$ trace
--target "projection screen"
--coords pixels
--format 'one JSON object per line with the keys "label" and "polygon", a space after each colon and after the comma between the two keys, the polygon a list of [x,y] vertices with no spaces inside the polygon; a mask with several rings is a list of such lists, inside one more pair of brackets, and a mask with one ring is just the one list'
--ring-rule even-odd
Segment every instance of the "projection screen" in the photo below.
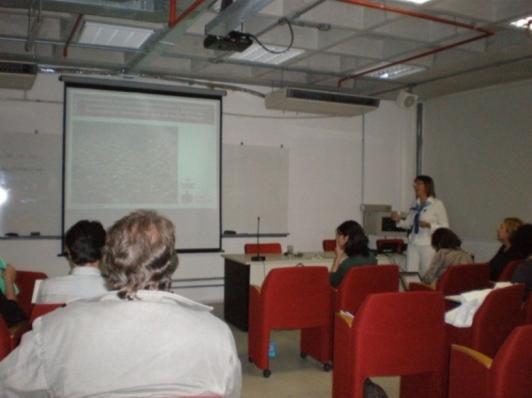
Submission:
{"label": "projection screen", "polygon": [[67,83],[65,87],[63,224],[63,233],[80,219],[99,220],[107,228],[118,219],[136,209],[152,209],[168,217],[175,223],[178,251],[212,251],[221,249],[220,227],[221,135],[221,96],[183,95],[172,92],[89,86]]}

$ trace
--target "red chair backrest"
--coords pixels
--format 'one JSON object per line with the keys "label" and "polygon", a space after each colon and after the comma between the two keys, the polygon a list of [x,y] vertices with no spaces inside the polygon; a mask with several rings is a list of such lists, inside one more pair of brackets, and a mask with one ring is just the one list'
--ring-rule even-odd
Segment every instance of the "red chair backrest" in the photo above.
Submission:
{"label": "red chair backrest", "polygon": [[383,252],[389,252],[402,253],[406,248],[405,242],[401,239],[377,239],[376,242],[377,251],[380,253]]}
{"label": "red chair backrest", "polygon": [[532,324],[515,328],[503,344],[495,357],[490,370],[489,384],[487,390],[492,398],[527,398],[531,396],[532,388],[532,378],[531,374],[532,364]]}
{"label": "red chair backrest", "polygon": [[330,311],[330,287],[327,267],[318,267],[314,266],[306,267],[294,267],[274,269],[269,272],[262,286],[261,293],[262,308],[264,309],[264,316],[271,320],[270,324],[272,328],[305,328],[328,323]]}
{"label": "red chair backrest", "polygon": [[0,360],[1,360],[9,354],[11,350],[12,345],[11,340],[11,338],[8,327],[3,318],[0,315]]}
{"label": "red chair backrest", "polygon": [[21,309],[26,313],[28,317],[31,315],[32,305],[32,298],[35,282],[37,280],[42,279],[46,279],[47,275],[41,272],[23,271],[17,271],[16,278],[15,282],[19,289],[19,292],[17,296],[17,302]]}
{"label": "red chair backrest", "polygon": [[33,306],[30,318],[30,324],[32,324],[37,318],[46,314],[58,308],[65,306],[65,304],[63,303],[56,303],[52,304],[36,304]]}
{"label": "red chair backrest", "polygon": [[360,308],[354,320],[353,326],[355,353],[355,362],[364,361],[368,374],[381,374],[397,375],[418,373],[437,369],[442,363],[445,351],[444,306],[443,296],[438,292],[398,292],[374,294],[369,295]]}
{"label": "red chair backrest", "polygon": [[322,241],[322,246],[324,251],[335,251],[336,247],[336,240],[334,239],[326,239]]}
{"label": "red chair backrest", "polygon": [[508,287],[495,289],[487,296],[473,318],[471,341],[471,348],[491,357],[495,356],[499,348],[512,330],[523,322],[522,302],[524,291],[524,284],[518,284]]}
{"label": "red chair backrest", "polygon": [[334,312],[342,310],[355,314],[364,300],[369,294],[398,291],[399,285],[399,269],[397,265],[370,265],[366,266],[352,267],[345,275],[336,293],[335,307]]}
{"label": "red chair backrest", "polygon": [[[362,398],[364,380],[369,376],[401,375],[408,379],[406,383],[401,382],[401,396],[409,397],[420,396],[443,397],[445,388],[443,380],[447,362],[444,323],[444,301],[441,292],[399,292],[370,294],[361,305],[350,327],[340,314],[336,314],[335,323],[333,382],[333,398],[351,397]],[[422,375],[423,380],[418,380],[415,375]]]}
{"label": "red chair backrest", "polygon": [[523,263],[525,259],[521,259],[517,260],[514,260],[509,262],[503,269],[497,280],[500,281],[510,281],[517,267]]}
{"label": "red chair backrest", "polygon": [[244,245],[245,254],[256,254],[258,251],[258,247],[260,250],[260,254],[282,254],[282,248],[280,243],[262,243],[258,245],[256,244],[249,243]]}
{"label": "red chair backrest", "polygon": [[472,264],[455,265],[449,266],[437,283],[437,290],[441,291],[444,296],[459,294],[468,291],[486,288],[490,286],[489,275],[489,265],[486,263],[476,263]]}

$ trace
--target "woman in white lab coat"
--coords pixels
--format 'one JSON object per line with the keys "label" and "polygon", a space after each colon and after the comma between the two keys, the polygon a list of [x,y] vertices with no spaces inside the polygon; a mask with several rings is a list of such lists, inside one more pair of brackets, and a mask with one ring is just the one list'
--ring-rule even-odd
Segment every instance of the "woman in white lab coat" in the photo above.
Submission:
{"label": "woman in white lab coat", "polygon": [[415,271],[424,274],[428,269],[435,252],[431,245],[431,235],[436,229],[449,226],[447,214],[443,202],[435,197],[435,191],[433,179],[429,176],[423,175],[418,175],[414,181],[414,188],[416,199],[410,208],[407,217],[402,219],[399,213],[396,212],[392,213],[392,217],[396,222],[398,227],[409,229],[407,256],[407,271]]}

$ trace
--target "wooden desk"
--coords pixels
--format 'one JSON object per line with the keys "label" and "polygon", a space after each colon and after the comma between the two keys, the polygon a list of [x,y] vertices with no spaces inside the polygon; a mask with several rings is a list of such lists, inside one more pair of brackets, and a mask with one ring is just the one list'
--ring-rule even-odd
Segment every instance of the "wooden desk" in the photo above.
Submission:
{"label": "wooden desk", "polygon": [[242,330],[247,331],[248,323],[249,286],[254,285],[261,286],[267,274],[271,269],[294,266],[300,263],[306,266],[330,266],[334,256],[334,252],[328,253],[305,253],[301,256],[277,254],[265,254],[266,261],[250,261],[253,255],[233,254],[222,255],[225,259],[224,270],[224,275],[225,279],[224,288],[224,317],[226,321],[236,326]]}

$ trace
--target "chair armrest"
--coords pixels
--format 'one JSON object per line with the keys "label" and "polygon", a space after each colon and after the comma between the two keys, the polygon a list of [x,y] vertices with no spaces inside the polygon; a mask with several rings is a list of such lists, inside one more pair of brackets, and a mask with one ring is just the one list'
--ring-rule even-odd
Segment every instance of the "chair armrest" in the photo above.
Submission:
{"label": "chair armrest", "polygon": [[431,286],[426,284],[415,282],[411,282],[409,285],[408,290],[411,291],[434,291],[435,289]]}
{"label": "chair armrest", "polygon": [[338,312],[336,313],[336,317],[342,322],[346,324],[349,328],[351,327],[354,319],[354,317],[352,314],[348,313],[341,311],[343,312]]}
{"label": "chair armrest", "polygon": [[467,347],[453,344],[451,350],[450,376],[449,383],[449,398],[460,398],[464,397],[473,398],[481,398],[486,396],[488,375],[492,363],[492,359],[479,352]]}
{"label": "chair armrest", "polygon": [[492,366],[493,359],[486,355],[480,352],[468,347],[455,344],[450,345],[452,349],[452,353],[457,352],[462,353],[456,355],[463,355],[467,356],[476,361],[480,365],[484,366],[487,370]]}

